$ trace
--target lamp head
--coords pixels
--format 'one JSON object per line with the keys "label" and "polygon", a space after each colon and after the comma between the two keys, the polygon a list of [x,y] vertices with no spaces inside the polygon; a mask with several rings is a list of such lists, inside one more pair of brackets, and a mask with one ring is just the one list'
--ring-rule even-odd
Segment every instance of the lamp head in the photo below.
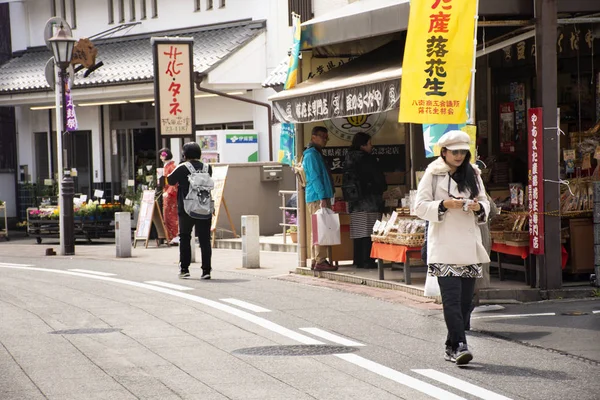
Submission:
{"label": "lamp head", "polygon": [[69,65],[71,63],[73,50],[76,40],[72,37],[67,34],[61,25],[59,29],[53,37],[48,40],[51,44],[55,61],[56,64],[62,69],[66,69]]}

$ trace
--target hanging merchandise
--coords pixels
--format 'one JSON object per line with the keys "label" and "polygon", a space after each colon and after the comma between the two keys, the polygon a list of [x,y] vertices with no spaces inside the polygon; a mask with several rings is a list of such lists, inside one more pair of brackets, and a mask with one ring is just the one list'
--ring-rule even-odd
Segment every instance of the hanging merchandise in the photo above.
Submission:
{"label": "hanging merchandise", "polygon": [[565,164],[565,173],[568,174],[573,174],[575,171],[575,166],[576,154],[575,150],[571,149],[565,149],[563,152],[563,157]]}
{"label": "hanging merchandise", "polygon": [[506,153],[513,153],[515,150],[514,135],[515,137],[515,114],[514,103],[510,102],[511,103],[504,103],[500,104],[500,124],[499,131],[500,129],[501,152]]}

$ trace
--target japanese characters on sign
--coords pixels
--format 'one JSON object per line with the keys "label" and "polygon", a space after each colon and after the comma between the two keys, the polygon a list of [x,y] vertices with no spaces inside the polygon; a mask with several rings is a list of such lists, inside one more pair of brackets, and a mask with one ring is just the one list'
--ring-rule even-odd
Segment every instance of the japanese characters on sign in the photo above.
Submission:
{"label": "japanese characters on sign", "polygon": [[542,108],[532,108],[528,110],[528,127],[529,135],[528,139],[529,151],[529,173],[528,194],[529,212],[530,252],[533,254],[544,254],[544,215],[543,217],[544,205],[543,174],[543,139]]}
{"label": "japanese characters on sign", "polygon": [[78,124],[75,111],[75,107],[72,96],[71,91],[72,82],[69,78],[68,82],[65,82],[65,87],[66,109],[66,131],[74,131],[78,130]]}
{"label": "japanese characters on sign", "polygon": [[434,124],[463,123],[467,120],[466,109],[466,102],[471,80],[473,57],[473,39],[475,22],[476,2],[471,0],[412,0],[403,66],[402,87],[399,122],[408,122]]}
{"label": "japanese characters on sign", "polygon": [[193,135],[194,125],[194,95],[192,83],[192,51],[193,39],[169,39],[161,40],[154,40],[155,86],[157,113],[159,134],[163,136],[180,136]]}
{"label": "japanese characters on sign", "polygon": [[399,97],[399,84],[397,80],[365,85],[299,97],[274,101],[274,112],[278,121],[300,123],[352,116],[385,112],[397,107]]}

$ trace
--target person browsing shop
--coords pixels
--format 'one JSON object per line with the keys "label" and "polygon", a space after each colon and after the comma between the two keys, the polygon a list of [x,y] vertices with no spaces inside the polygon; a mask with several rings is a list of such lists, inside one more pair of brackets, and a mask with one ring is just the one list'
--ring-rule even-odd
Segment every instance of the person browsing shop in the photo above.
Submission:
{"label": "person browsing shop", "polygon": [[[183,145],[183,162],[167,177],[168,185],[178,185],[179,190],[177,195],[179,228],[180,235],[179,252],[179,278],[186,278],[190,276],[189,268],[191,261],[191,232],[194,227],[201,248],[202,272],[201,279],[211,279],[211,259],[212,255],[211,236],[212,214],[203,219],[193,218],[185,212],[184,200],[190,189],[190,184],[187,178],[191,173],[186,163],[189,162],[192,168],[198,171],[203,171],[205,165],[200,161],[201,153],[201,148],[196,142],[190,142]],[[212,177],[212,167],[208,165],[208,174]]]}
{"label": "person browsing shop", "polygon": [[[328,134],[328,130],[322,126],[317,126],[312,129],[311,136],[311,140],[303,154],[302,165],[306,178],[305,198],[309,215],[316,213],[320,208],[331,208],[331,200],[334,196],[333,180],[324,158],[322,151],[329,139]],[[312,254],[312,264],[311,269],[318,271],[336,271],[337,267],[330,264],[327,257],[332,246],[325,246],[313,245]]]}
{"label": "person browsing shop", "polygon": [[440,157],[430,164],[419,184],[416,201],[416,215],[429,222],[427,242],[427,257],[428,273],[437,277],[441,293],[444,317],[447,328],[444,359],[464,366],[474,358],[468,348],[465,331],[469,324],[470,313],[476,278],[482,278],[482,264],[490,261],[488,254],[482,243],[481,233],[478,224],[486,223],[490,208],[478,167],[471,164],[470,137],[462,131],[449,131],[437,141],[441,149]]}

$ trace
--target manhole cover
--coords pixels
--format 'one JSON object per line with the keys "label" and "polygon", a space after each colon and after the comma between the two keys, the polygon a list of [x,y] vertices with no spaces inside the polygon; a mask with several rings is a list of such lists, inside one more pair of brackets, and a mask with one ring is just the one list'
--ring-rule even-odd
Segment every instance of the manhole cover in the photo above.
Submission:
{"label": "manhole cover", "polygon": [[269,346],[246,348],[233,351],[234,354],[250,355],[257,356],[307,356],[326,355],[346,353],[356,352],[358,349],[346,346],[320,345],[284,345],[280,346]]}
{"label": "manhole cover", "polygon": [[122,329],[112,328],[80,328],[82,329],[77,329],[61,330],[50,332],[50,334],[66,334],[64,335],[71,334],[98,334],[107,333],[120,332]]}
{"label": "manhole cover", "polygon": [[581,316],[589,314],[587,312],[577,311],[569,311],[561,313],[561,315],[570,316]]}

